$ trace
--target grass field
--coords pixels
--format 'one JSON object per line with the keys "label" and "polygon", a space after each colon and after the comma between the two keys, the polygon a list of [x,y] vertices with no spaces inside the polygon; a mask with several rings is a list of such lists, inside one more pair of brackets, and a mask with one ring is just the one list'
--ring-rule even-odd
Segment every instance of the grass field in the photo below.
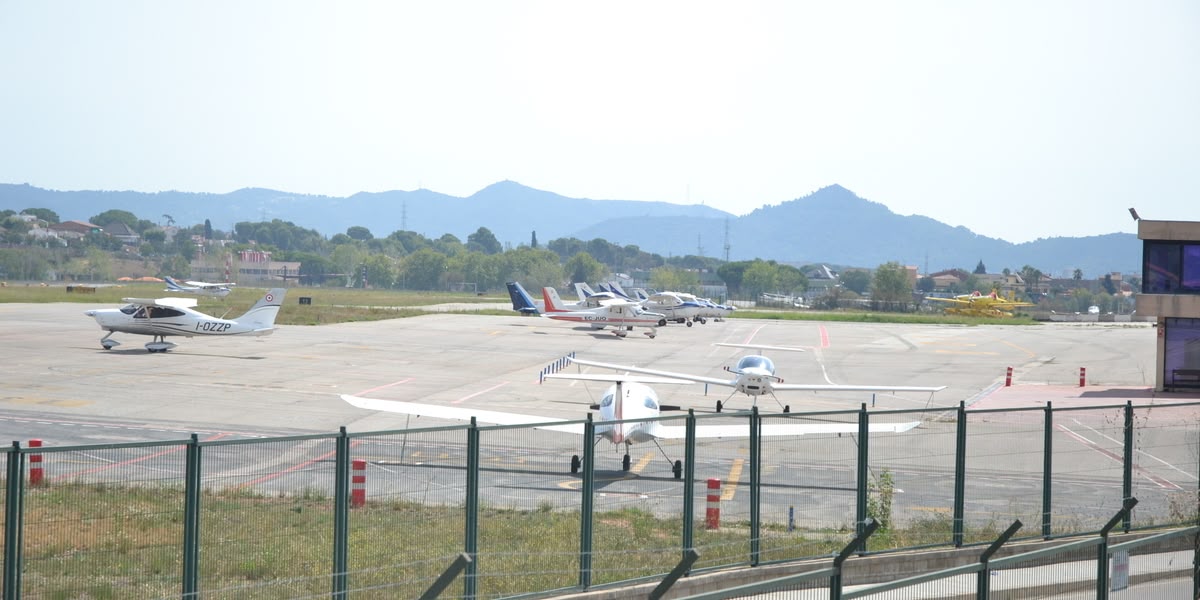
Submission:
{"label": "grass field", "polygon": [[[449,303],[468,304],[508,303],[510,298],[501,294],[479,295],[468,293],[339,288],[294,287],[289,289],[287,299],[277,319],[280,325],[314,325],[399,318],[428,314],[427,306]],[[937,313],[890,313],[855,310],[817,311],[806,309],[765,310],[745,309],[735,312],[731,318],[746,319],[830,321],[881,323],[980,325],[1028,325],[1038,323],[1025,315],[1008,318],[975,318]],[[168,295],[159,283],[135,283],[126,285],[88,284],[63,285],[11,284],[0,288],[0,303],[29,303],[70,302],[103,306],[120,304],[123,298],[156,298]],[[213,315],[238,314],[255,302],[263,292],[263,288],[238,287],[225,299],[198,297],[198,310]],[[472,314],[513,315],[508,309],[482,308],[460,311]],[[309,297],[311,304],[299,304],[299,297]]]}

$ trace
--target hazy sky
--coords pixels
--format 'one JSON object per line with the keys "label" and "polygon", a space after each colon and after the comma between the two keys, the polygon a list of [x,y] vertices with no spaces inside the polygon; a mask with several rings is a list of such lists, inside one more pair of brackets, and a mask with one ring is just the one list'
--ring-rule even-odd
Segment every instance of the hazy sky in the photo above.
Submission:
{"label": "hazy sky", "polygon": [[6,0],[0,7],[0,181],[57,189],[226,192],[249,186],[325,195],[423,188],[462,197],[503,179],[573,197],[701,203],[738,214],[800,197],[835,182],[902,215],[918,214],[1017,243],[1043,237],[1136,232],[1128,207],[1151,219],[1200,220],[1200,1],[827,2],[673,2],[333,1],[75,2]]}

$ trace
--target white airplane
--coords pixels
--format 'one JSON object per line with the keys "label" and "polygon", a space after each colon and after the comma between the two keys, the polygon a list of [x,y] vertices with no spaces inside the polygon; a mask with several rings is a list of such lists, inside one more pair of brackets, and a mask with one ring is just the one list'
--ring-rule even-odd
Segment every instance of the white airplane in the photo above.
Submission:
{"label": "white airplane", "polygon": [[214,297],[223,298],[229,295],[232,287],[237,284],[231,283],[211,283],[195,281],[188,281],[181,283],[169,277],[163,277],[166,284],[165,291],[174,292],[181,292]]}
{"label": "white airplane", "polygon": [[668,320],[685,324],[690,327],[696,322],[704,323],[705,319],[701,314],[704,307],[699,303],[693,300],[685,299],[682,294],[671,292],[660,292],[649,296],[640,303],[647,310],[664,314]]}
{"label": "white airplane", "polygon": [[[756,404],[758,396],[769,394],[778,401],[775,391],[854,392],[922,392],[932,393],[943,390],[946,386],[927,387],[919,386],[842,385],[830,384],[785,384],[782,378],[776,376],[774,363],[760,352],[764,350],[794,351],[803,352],[801,348],[744,344],[715,343],[719,346],[754,349],[761,353],[743,356],[733,368],[726,366],[725,370],[735,375],[734,379],[725,379],[599,362],[575,358],[568,359],[580,365],[605,368],[734,388],[729,397],[738,392],[751,396]],[[729,399],[716,402],[716,411],[720,412]],[[790,406],[780,404],[785,412],[790,412]]]}
{"label": "white airplane", "polygon": [[[622,470],[629,471],[631,464],[629,447],[636,443],[652,442],[656,444],[658,439],[685,439],[687,426],[667,425],[650,419],[658,418],[663,410],[678,410],[678,407],[662,406],[649,383],[686,383],[676,379],[623,375],[557,373],[545,375],[549,378],[612,382],[598,403],[589,408],[599,411],[599,419],[593,422],[596,438],[608,440],[618,449],[623,449]],[[478,422],[506,425],[531,425],[534,429],[584,434],[584,423],[549,417],[458,407],[367,398],[343,394],[341,398],[353,406],[364,409],[463,421],[474,419]],[[857,433],[858,423],[781,423],[761,425],[760,436],[796,436],[808,434]],[[695,438],[749,437],[749,424],[727,425],[696,425]],[[869,423],[869,432],[903,433],[917,427],[921,422],[902,422],[898,423]],[[675,479],[682,478],[682,462],[677,460],[671,466]],[[575,454],[571,459],[571,473],[579,473],[581,458]]]}
{"label": "white airplane", "polygon": [[123,298],[127,305],[118,309],[99,309],[87,310],[84,314],[94,318],[100,327],[108,332],[100,341],[103,348],[109,350],[121,343],[110,336],[118,332],[152,336],[153,340],[145,345],[149,352],[165,352],[175,347],[174,343],[166,341],[166,336],[213,336],[246,335],[260,336],[270,334],[274,329],[274,322],[284,298],[287,289],[276,288],[268,291],[244,314],[233,319],[218,318],[194,310],[198,300],[191,298],[167,298],[151,299]]}
{"label": "white airplane", "polygon": [[[558,293],[552,288],[543,288],[545,312],[540,315],[552,319],[586,324],[597,330],[611,326],[616,336],[624,338],[635,326],[650,328],[645,334],[652,339],[657,336],[657,327],[667,324],[664,314],[645,311],[637,302],[614,300],[597,300],[597,307],[574,310],[568,310],[559,305]],[[590,302],[596,295],[586,299]]]}

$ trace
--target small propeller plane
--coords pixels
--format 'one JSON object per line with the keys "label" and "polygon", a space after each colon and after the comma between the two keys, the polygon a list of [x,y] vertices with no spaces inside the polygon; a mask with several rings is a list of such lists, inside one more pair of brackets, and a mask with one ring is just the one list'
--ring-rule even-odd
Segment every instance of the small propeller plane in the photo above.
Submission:
{"label": "small propeller plane", "polygon": [[99,309],[87,310],[84,314],[94,318],[99,326],[108,332],[100,341],[103,348],[108,351],[121,343],[110,337],[117,332],[152,336],[152,341],[144,345],[149,352],[165,352],[175,347],[174,343],[166,341],[166,336],[182,336],[187,337],[206,336],[251,335],[258,336],[267,335],[274,331],[274,322],[283,301],[286,291],[283,287],[268,290],[245,314],[233,319],[214,317],[195,310],[197,300],[193,298],[176,298],[172,297],[155,299],[123,298],[127,305],[118,309]]}
{"label": "small propeller plane", "polygon": [[172,292],[181,292],[213,297],[223,298],[229,295],[232,287],[237,284],[231,283],[211,283],[195,281],[188,281],[181,283],[169,277],[163,277],[166,284],[165,291]]}
{"label": "small propeller plane", "polygon": [[649,328],[645,335],[653,339],[657,334],[657,328],[666,324],[666,318],[664,314],[646,311],[639,303],[614,299],[599,300],[600,294],[590,296],[586,299],[589,304],[596,298],[597,305],[593,308],[585,308],[574,310],[565,309],[559,303],[557,292],[552,288],[543,288],[545,310],[541,316],[553,319],[587,324],[594,329],[600,329],[611,326],[615,335],[624,338],[635,326]]}
{"label": "small propeller plane", "polygon": [[952,298],[926,297],[927,300],[949,304],[944,310],[948,314],[956,314],[977,317],[999,317],[1003,318],[1012,317],[1014,308],[1034,306],[1032,303],[1015,300],[1011,295],[1007,298],[1001,296],[994,290],[990,293],[985,295],[976,290],[970,294],[957,295]]}
{"label": "small propeller plane", "polygon": [[[656,392],[647,384],[674,384],[687,383],[677,379],[627,375],[554,373],[545,378],[609,382],[613,383],[591,409],[600,413],[593,427],[598,441],[603,438],[624,451],[621,470],[628,471],[631,467],[630,446],[636,443],[652,442],[656,444],[658,439],[685,439],[687,426],[667,425],[655,420],[665,410],[679,410],[679,407],[660,405]],[[501,425],[530,425],[537,429],[584,435],[584,423],[556,418],[468,408],[367,398],[342,394],[341,399],[358,408],[445,419],[491,423]],[[796,436],[808,434],[857,433],[857,423],[784,423],[761,425],[760,436]],[[696,425],[695,438],[750,437],[748,424],[728,425]],[[918,426],[921,422],[873,423],[868,424],[870,432],[904,433]],[[682,461],[672,461],[664,453],[676,479],[682,478]],[[581,458],[575,454],[571,459],[571,473],[579,473]]]}
{"label": "small propeller plane", "polygon": [[[760,352],[764,350],[804,352],[802,348],[745,344],[717,343],[713,345],[758,350],[757,354],[743,356],[734,367],[723,368],[736,376],[732,379],[716,378],[587,360],[571,357],[570,361],[580,365],[617,370],[728,387],[734,390],[724,402],[716,402],[716,411],[720,413],[731,396],[738,392],[751,396],[756,404],[758,396],[769,395],[778,400],[775,391],[854,392],[921,392],[934,393],[947,387],[858,385],[814,384],[786,384],[783,379],[775,375],[774,362]],[[785,413],[790,411],[790,406],[780,403]]]}

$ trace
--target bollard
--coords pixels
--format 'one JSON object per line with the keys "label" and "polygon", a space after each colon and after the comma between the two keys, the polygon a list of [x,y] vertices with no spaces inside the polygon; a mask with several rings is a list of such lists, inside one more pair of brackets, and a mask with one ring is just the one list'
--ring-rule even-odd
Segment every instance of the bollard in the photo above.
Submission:
{"label": "bollard", "polygon": [[366,460],[362,459],[352,459],[352,466],[351,491],[351,508],[360,508],[365,506],[366,498]]}
{"label": "bollard", "polygon": [[1086,376],[1085,375],[1086,371],[1086,367],[1080,367],[1079,372],[1079,387],[1085,387]]}
{"label": "bollard", "polygon": [[794,517],[794,506],[789,506],[788,511],[788,518],[787,531],[790,532],[794,531],[794,524],[795,526]]}
{"label": "bollard", "polygon": [[1011,385],[1013,368],[1011,366],[1007,367],[1005,383],[1005,387],[1010,387]]}
{"label": "bollard", "polygon": [[[29,454],[29,485],[36,486],[44,484],[44,471],[42,465],[42,455],[39,453]],[[41,439],[31,439],[28,443],[29,448],[35,448],[42,447],[43,443]]]}
{"label": "bollard", "polygon": [[711,530],[719,529],[720,513],[720,506],[721,484],[720,480],[716,478],[708,478],[707,483],[706,529]]}

